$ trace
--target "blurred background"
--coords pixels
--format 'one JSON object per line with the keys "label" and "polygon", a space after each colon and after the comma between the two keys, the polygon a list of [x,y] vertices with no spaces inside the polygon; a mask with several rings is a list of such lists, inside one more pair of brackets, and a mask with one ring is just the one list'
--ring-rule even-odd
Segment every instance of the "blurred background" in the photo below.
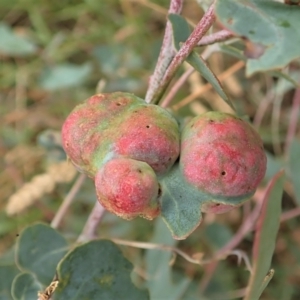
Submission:
{"label": "blurred background", "polygon": [[[144,98],[149,78],[155,66],[164,31],[169,0],[113,0],[107,1],[85,0],[38,0],[1,0],[0,21],[0,255],[4,255],[14,245],[19,233],[24,227],[37,221],[50,223],[77,176],[74,170],[61,163],[66,158],[60,146],[59,132],[65,118],[76,105],[100,90],[107,92],[127,91]],[[300,202],[300,148],[299,111],[300,93],[296,94],[292,80],[300,81],[299,59],[290,64],[284,71],[290,76],[288,80],[270,73],[259,73],[247,79],[245,75],[244,63],[231,55],[215,52],[208,59],[210,67],[221,79],[239,114],[249,119],[262,136],[268,155],[268,169],[264,183],[253,199],[252,204],[261,196],[267,182],[280,168],[285,167],[288,173],[283,200],[283,214],[272,265],[276,273],[261,299],[300,299],[300,227],[299,210],[296,205]],[[179,257],[173,266],[175,283],[177,278],[188,278],[189,282],[181,299],[199,299],[199,295],[205,295],[210,299],[238,299],[242,288],[247,285],[249,273],[243,264],[239,266],[236,256],[231,256],[226,260],[214,265],[196,266]],[[209,257],[229,241],[242,224],[244,216],[251,207],[252,203],[224,215],[205,215],[203,223],[187,240],[177,243],[177,247],[190,254],[200,252]],[[199,74],[193,74],[176,95],[170,106],[178,117],[194,116],[208,110],[217,110],[229,112],[229,108]],[[70,241],[74,241],[80,233],[95,202],[95,194],[92,181],[86,179],[59,229]],[[106,213],[99,229],[100,237],[114,237],[147,242],[152,240],[154,223],[141,219],[128,222]],[[121,247],[136,267],[137,278],[146,278],[142,258],[145,252],[135,248]],[[186,0],[182,13],[192,24],[196,24],[204,13],[198,1]],[[251,257],[253,233],[248,233],[238,247]],[[191,94],[195,96],[187,105],[175,105]],[[242,51],[245,44],[237,40],[234,45]],[[54,173],[64,174],[63,178],[54,178]],[[188,66],[184,65],[177,75],[181,75]],[[203,93],[196,93],[202,87]]]}

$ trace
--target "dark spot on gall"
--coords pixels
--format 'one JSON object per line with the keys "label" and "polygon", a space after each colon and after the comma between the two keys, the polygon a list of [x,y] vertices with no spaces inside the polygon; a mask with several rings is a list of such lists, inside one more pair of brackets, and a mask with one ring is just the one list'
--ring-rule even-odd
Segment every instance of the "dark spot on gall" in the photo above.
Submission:
{"label": "dark spot on gall", "polygon": [[213,122],[215,121],[210,119],[209,122],[211,124],[215,123]]}
{"label": "dark spot on gall", "polygon": [[226,175],[226,173],[227,172],[223,171],[221,173],[222,176]]}
{"label": "dark spot on gall", "polygon": [[116,103],[117,106],[120,106],[122,104],[120,103]]}
{"label": "dark spot on gall", "polygon": [[150,128],[149,124],[148,126],[147,124],[146,128]]}

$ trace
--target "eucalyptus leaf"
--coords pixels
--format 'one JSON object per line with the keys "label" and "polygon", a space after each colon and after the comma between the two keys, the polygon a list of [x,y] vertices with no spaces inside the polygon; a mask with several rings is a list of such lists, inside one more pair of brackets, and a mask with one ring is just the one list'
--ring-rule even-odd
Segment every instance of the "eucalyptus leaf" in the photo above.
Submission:
{"label": "eucalyptus leaf", "polygon": [[113,299],[136,300],[142,300],[149,299],[148,291],[139,289],[132,283],[130,276],[133,269],[132,265],[122,254],[119,248],[109,240],[95,240],[77,247],[67,254],[59,264],[57,270],[59,284],[55,294],[55,300],[80,300],[84,299],[95,300],[109,300]]}
{"label": "eucalyptus leaf", "polygon": [[49,285],[54,276],[56,267],[61,258],[65,255],[68,249],[68,245],[66,241],[56,230],[45,224],[34,224],[24,229],[18,240],[16,252],[16,260],[21,269],[33,273],[40,282],[45,285]]}
{"label": "eucalyptus leaf", "polygon": [[[186,61],[192,66],[212,85],[216,91],[225,102],[230,106],[234,108],[229,98],[225,92],[221,84],[216,76],[203,59],[194,51],[187,57]],[[175,14],[170,14],[169,19],[172,25],[173,31],[174,47],[179,50],[182,42],[186,41],[190,34],[190,30],[187,22],[184,18],[179,15]]]}
{"label": "eucalyptus leaf", "polygon": [[3,300],[10,300],[12,299],[11,292],[12,283],[16,275],[20,272],[15,265],[0,265],[0,299]]}
{"label": "eucalyptus leaf", "polygon": [[22,36],[18,35],[13,31],[11,27],[10,27],[4,23],[0,23],[0,53],[11,56],[21,56],[19,57],[30,55],[35,53],[37,49],[36,45],[28,39]]}
{"label": "eucalyptus leaf", "polygon": [[42,290],[42,285],[39,283],[34,275],[29,273],[22,273],[18,275],[17,275],[13,282],[12,287],[12,295],[14,300],[30,300],[37,299],[38,292]]}
{"label": "eucalyptus leaf", "polygon": [[247,289],[245,300],[254,300],[259,299],[264,289],[272,277],[274,272],[270,269],[272,257],[275,249],[275,244],[280,222],[281,208],[281,203],[284,181],[284,174],[282,170],[274,176],[269,185],[264,198],[264,201],[260,215],[257,222],[255,237],[253,248],[253,269]]}
{"label": "eucalyptus leaf", "polygon": [[238,35],[247,38],[255,46],[259,47],[264,51],[256,58],[248,58],[246,66],[246,73],[249,76],[256,72],[272,70],[282,68],[288,64],[293,60],[300,57],[300,47],[294,46],[300,44],[300,36],[299,23],[300,7],[287,5],[275,1],[267,0],[263,1],[259,0],[245,0],[241,1],[231,0],[219,0],[216,4],[215,12],[219,22],[226,28]]}
{"label": "eucalyptus leaf", "polygon": [[201,210],[204,205],[211,204],[222,204],[237,207],[239,206],[252,196],[249,194],[237,197],[229,197],[215,196],[204,193],[191,185],[187,183],[181,171],[178,163],[173,166],[171,171],[161,180],[162,189],[161,202],[161,213],[162,217],[172,234],[173,238],[178,239],[184,239],[194,231],[198,227],[201,222],[202,218]]}

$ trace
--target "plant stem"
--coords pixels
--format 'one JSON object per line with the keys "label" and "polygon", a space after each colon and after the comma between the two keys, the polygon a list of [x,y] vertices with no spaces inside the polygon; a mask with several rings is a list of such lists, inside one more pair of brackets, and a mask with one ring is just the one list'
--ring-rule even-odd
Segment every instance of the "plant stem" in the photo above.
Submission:
{"label": "plant stem", "polygon": [[[165,72],[176,53],[173,46],[172,29],[171,23],[168,19],[166,25],[165,33],[161,49],[155,69],[153,74],[150,78],[149,85],[145,98],[146,103],[150,103],[153,97],[155,92],[158,88],[162,79],[164,76]],[[184,0],[171,0],[169,9],[168,14],[180,14]]]}
{"label": "plant stem", "polygon": [[85,242],[93,239],[96,238],[96,230],[106,210],[105,209],[97,200],[96,202],[91,213],[90,214],[86,223],[80,236],[78,237],[77,242]]}
{"label": "plant stem", "polygon": [[229,251],[231,251],[244,239],[245,235],[252,231],[255,226],[257,220],[261,211],[262,206],[263,202],[261,198],[261,201],[258,202],[255,207],[242,224],[237,232],[233,237],[224,247],[217,251],[216,256],[221,256]]}
{"label": "plant stem", "polygon": [[162,80],[159,85],[154,94],[148,101],[155,104],[159,102],[161,98],[168,86],[171,80],[180,66],[184,61],[190,54],[201,39],[208,30],[211,27],[215,20],[214,7],[214,2],[206,12],[189,37],[182,45],[180,49],[174,57],[167,69]]}
{"label": "plant stem", "polygon": [[296,208],[290,210],[283,213],[282,214],[280,220],[280,222],[284,222],[296,217],[299,217],[300,215],[300,207],[296,207]]}
{"label": "plant stem", "polygon": [[58,228],[61,222],[74,199],[76,195],[83,183],[86,178],[87,177],[83,174],[80,174],[78,178],[76,180],[74,184],[62,203],[59,209],[56,214],[51,223],[51,226],[54,228]]}
{"label": "plant stem", "polygon": [[234,35],[234,34],[229,31],[224,29],[207,36],[205,36],[198,42],[197,46],[204,46],[227,40],[235,36]]}
{"label": "plant stem", "polygon": [[[183,99],[178,103],[172,106],[172,109],[177,110],[186,105],[194,100],[199,96],[211,89],[212,87],[210,83],[208,83],[203,86],[202,86],[197,90]],[[242,68],[245,64],[243,61],[239,61],[233,65],[223,72],[218,78],[220,82],[223,82],[226,78],[230,76]]]}
{"label": "plant stem", "polygon": [[[193,67],[190,67],[189,69],[185,71],[168,92],[161,104],[160,106],[163,107],[165,107],[169,106],[169,105],[178,91],[184,84],[187,80],[192,74],[195,70]],[[214,46],[207,47],[203,52],[201,55],[204,60],[208,59],[212,53],[213,53],[219,49],[218,47],[216,48],[215,46],[217,45],[212,45]]]}

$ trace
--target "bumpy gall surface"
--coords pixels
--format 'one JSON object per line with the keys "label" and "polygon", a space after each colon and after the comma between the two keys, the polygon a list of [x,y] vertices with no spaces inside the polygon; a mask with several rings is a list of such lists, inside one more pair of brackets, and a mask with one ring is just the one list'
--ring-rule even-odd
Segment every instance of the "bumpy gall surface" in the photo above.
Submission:
{"label": "bumpy gall surface", "polygon": [[63,147],[73,164],[82,172],[93,178],[100,167],[109,159],[122,156],[146,162],[152,167],[157,174],[163,174],[172,166],[179,155],[180,148],[179,141],[180,137],[178,123],[167,111],[162,108],[155,105],[147,104],[141,99],[131,94],[127,93],[116,92],[108,94],[100,94],[90,97],[85,103],[78,106],[70,114],[63,125],[62,132]]}
{"label": "bumpy gall surface", "polygon": [[119,116],[133,104],[142,103],[144,101],[128,93],[115,92],[117,93],[98,94],[91,97],[82,104],[78,105],[70,114],[65,121],[62,128],[62,140],[64,149],[73,164],[81,171],[92,177],[95,175],[96,169],[92,163],[94,156],[105,156],[105,150],[108,145],[107,137],[103,133],[110,125],[113,119]]}
{"label": "bumpy gall surface", "polygon": [[[209,194],[219,196],[237,197],[254,193],[257,187],[263,178],[266,170],[266,156],[264,152],[262,140],[253,128],[246,122],[239,118],[229,114],[217,112],[208,112],[193,119],[183,128],[182,137],[180,166],[187,181],[202,191]],[[215,211],[229,210],[221,204],[211,204],[211,207],[203,208],[204,210]]]}
{"label": "bumpy gall surface", "polygon": [[144,105],[142,106],[134,106],[126,112],[118,130],[119,134],[115,139],[114,149],[116,154],[128,157],[148,163],[154,170],[158,174],[163,174],[171,167],[179,156],[180,146],[180,138],[178,125],[176,121],[167,111],[156,105]]}
{"label": "bumpy gall surface", "polygon": [[95,184],[98,201],[109,211],[125,219],[129,220],[139,216],[152,220],[154,218],[160,213],[160,209],[158,200],[159,194],[159,185],[155,174],[151,167],[146,163],[126,158],[118,158],[108,161],[99,171],[95,177]]}

